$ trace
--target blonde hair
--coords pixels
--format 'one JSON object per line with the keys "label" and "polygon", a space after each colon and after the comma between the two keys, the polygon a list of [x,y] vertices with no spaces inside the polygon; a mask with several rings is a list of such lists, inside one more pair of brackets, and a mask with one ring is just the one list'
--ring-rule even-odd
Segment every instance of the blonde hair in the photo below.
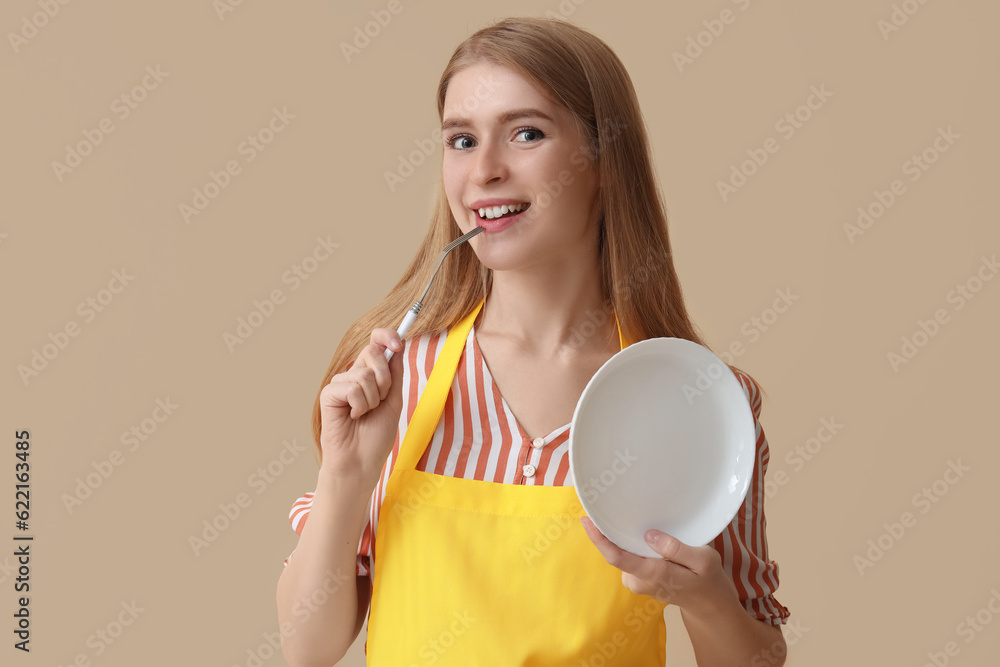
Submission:
{"label": "blonde hair", "polygon": [[[707,346],[688,315],[673,264],[664,204],[655,178],[647,134],[632,81],[618,57],[603,41],[585,30],[558,19],[522,17],[504,19],[473,34],[456,48],[441,77],[437,93],[438,114],[442,116],[449,82],[456,73],[472,65],[485,62],[511,69],[538,85],[569,110],[580,125],[599,174],[602,215],[599,245],[602,296],[605,303],[613,307],[625,337],[630,343],[654,337],[679,337]],[[435,255],[462,233],[453,216],[441,182],[429,228],[413,260],[390,292],[350,327],[337,348],[320,385],[320,392],[336,374],[347,370],[370,340],[371,331],[377,327],[395,328],[432,278]],[[493,273],[479,262],[468,242],[449,252],[406,339],[447,330],[470,312],[490,291]],[[320,397],[318,392],[312,413],[317,463],[322,461]]]}

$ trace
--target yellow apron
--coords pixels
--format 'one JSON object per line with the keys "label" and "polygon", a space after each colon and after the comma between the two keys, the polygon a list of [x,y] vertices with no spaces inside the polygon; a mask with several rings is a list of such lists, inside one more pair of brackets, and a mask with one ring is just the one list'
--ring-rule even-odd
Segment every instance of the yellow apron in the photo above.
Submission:
{"label": "yellow apron", "polygon": [[[665,604],[652,597],[631,592],[621,582],[621,571],[608,563],[587,536],[579,520],[585,514],[573,486],[520,485],[465,479],[414,470],[438,425],[471,326],[482,307],[483,301],[450,331],[409,424],[392,471],[380,511],[375,546],[371,604],[366,645],[367,664],[379,667],[408,667],[412,665],[474,665],[664,666],[666,633],[663,615]],[[627,345],[618,326],[621,348]]]}

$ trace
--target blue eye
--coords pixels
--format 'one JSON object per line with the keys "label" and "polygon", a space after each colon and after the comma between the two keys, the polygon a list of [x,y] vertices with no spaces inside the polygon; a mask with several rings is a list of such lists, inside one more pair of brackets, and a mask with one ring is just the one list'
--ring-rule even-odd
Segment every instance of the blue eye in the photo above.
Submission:
{"label": "blue eye", "polygon": [[545,136],[541,131],[535,128],[526,127],[524,128],[520,128],[516,131],[516,135],[521,135],[526,133],[536,135],[537,139],[536,140],[540,139]]}
{"label": "blue eye", "polygon": [[[445,143],[447,147],[454,150],[465,151],[475,146],[475,141],[469,134],[456,134],[450,136],[445,139]],[[528,139],[520,141],[519,143],[535,143],[545,136],[543,132],[533,127],[522,127],[514,131],[514,136],[519,137],[526,134],[530,135]],[[456,146],[455,143],[468,140],[469,144]]]}
{"label": "blue eye", "polygon": [[468,135],[462,134],[458,134],[447,138],[446,143],[448,147],[457,150],[465,150],[472,147],[471,146],[467,146],[456,148],[454,144],[459,140],[467,140],[471,142],[474,141]]}

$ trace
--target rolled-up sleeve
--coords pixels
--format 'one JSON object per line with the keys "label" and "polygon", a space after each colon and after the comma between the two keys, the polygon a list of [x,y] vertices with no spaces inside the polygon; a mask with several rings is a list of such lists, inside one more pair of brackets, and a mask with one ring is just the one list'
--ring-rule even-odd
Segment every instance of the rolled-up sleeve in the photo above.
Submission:
{"label": "rolled-up sleeve", "polygon": [[766,522],[764,510],[765,489],[764,476],[768,466],[769,456],[768,444],[759,420],[761,409],[761,394],[759,386],[746,374],[735,372],[737,378],[742,385],[752,409],[756,434],[756,454],[751,483],[743,504],[731,523],[711,544],[722,556],[724,570],[729,574],[748,613],[759,620],[775,625],[784,624],[791,614],[774,596],[779,584],[778,564],[769,558],[766,534]]}

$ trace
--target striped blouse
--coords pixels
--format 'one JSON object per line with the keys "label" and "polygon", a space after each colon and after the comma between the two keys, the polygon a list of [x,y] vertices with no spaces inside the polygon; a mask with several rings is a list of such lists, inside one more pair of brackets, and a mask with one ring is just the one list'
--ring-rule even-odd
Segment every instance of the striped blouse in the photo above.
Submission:
{"label": "striped blouse", "polygon": [[[421,471],[471,479],[506,483],[562,486],[571,484],[568,453],[570,424],[563,425],[545,436],[531,438],[520,425],[496,386],[477,343],[474,327],[469,332],[443,412],[432,439],[415,468]],[[745,501],[733,521],[711,544],[722,555],[723,567],[730,575],[746,609],[754,617],[774,625],[785,623],[790,612],[772,596],[778,586],[778,564],[768,558],[764,510],[764,476],[769,460],[768,444],[759,422],[761,403],[760,389],[748,375],[736,373],[753,411],[756,434],[756,457],[753,476]],[[403,404],[395,442],[368,504],[368,522],[360,539],[356,568],[357,576],[371,576],[379,513],[387,482],[415,407],[447,338],[447,330],[404,341]],[[307,492],[292,504],[289,519],[294,530],[300,536],[309,514],[314,492]]]}

